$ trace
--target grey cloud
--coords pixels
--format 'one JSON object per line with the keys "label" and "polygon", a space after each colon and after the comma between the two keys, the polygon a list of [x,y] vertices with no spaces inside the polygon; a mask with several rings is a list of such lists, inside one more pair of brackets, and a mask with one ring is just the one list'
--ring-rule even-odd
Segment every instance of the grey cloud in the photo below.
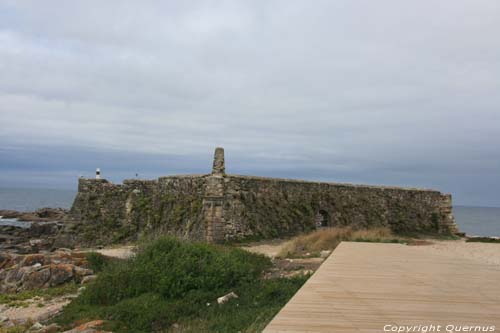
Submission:
{"label": "grey cloud", "polygon": [[[464,203],[500,205],[498,194],[492,194],[491,184],[500,185],[497,173],[500,161],[497,149],[500,142],[500,47],[495,43],[500,26],[500,4],[496,1],[391,1],[184,1],[180,2],[74,1],[67,3],[56,1],[5,1],[0,4],[0,139],[2,148],[10,147],[20,155],[22,147],[42,147],[59,150],[64,146],[75,150],[155,156],[155,162],[169,156],[195,157],[208,155],[215,145],[222,145],[232,154],[235,171],[303,178],[410,185],[435,186],[454,193]],[[8,172],[22,173],[10,162]],[[159,174],[160,168],[152,168],[150,175]],[[15,154],[9,156],[10,161],[17,161]]]}

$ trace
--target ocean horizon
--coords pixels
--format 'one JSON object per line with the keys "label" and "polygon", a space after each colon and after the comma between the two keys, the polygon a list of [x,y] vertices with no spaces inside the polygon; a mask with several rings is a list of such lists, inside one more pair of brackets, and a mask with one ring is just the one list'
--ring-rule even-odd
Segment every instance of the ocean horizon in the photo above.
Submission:
{"label": "ocean horizon", "polygon": [[[33,211],[40,208],[47,207],[70,209],[77,192],[76,190],[63,189],[23,188],[0,188],[0,209],[8,209],[20,211]],[[458,205],[453,205],[453,212],[457,224],[460,230],[468,235],[500,237],[500,207],[489,207]]]}

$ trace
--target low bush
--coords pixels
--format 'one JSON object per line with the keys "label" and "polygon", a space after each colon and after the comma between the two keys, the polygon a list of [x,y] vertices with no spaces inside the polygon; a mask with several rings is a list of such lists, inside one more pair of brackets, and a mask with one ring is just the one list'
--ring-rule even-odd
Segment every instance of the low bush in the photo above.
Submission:
{"label": "low bush", "polygon": [[389,228],[377,228],[356,230],[349,227],[336,227],[318,230],[311,233],[298,236],[285,243],[277,257],[287,257],[291,258],[296,257],[303,257],[306,253],[313,254],[318,254],[323,250],[333,250],[343,241],[374,242],[392,242],[396,243],[405,242],[405,239],[393,235]]}
{"label": "low bush", "polygon": [[[140,332],[169,331],[174,323],[185,332],[215,331],[220,332],[248,332],[260,330],[288,300],[304,282],[306,278],[267,280],[261,280],[262,272],[271,266],[270,259],[261,255],[253,254],[237,248],[179,241],[173,238],[161,238],[141,247],[133,258],[104,265],[96,280],[92,281],[82,295],[65,308],[62,314],[55,320],[64,326],[85,320],[100,319],[108,320],[108,328],[116,332]],[[216,299],[232,291],[240,297],[218,306]]]}
{"label": "low bush", "polygon": [[97,273],[102,271],[106,265],[107,266],[112,260],[112,259],[101,254],[96,252],[90,252],[86,254],[86,258],[90,269]]}

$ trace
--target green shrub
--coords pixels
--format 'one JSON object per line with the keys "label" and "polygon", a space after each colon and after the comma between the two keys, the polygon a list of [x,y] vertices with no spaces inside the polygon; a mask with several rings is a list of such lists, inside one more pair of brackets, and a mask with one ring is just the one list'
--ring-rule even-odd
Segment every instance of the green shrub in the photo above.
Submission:
{"label": "green shrub", "polygon": [[91,269],[95,272],[101,272],[104,268],[110,261],[110,259],[97,252],[90,252],[86,254],[86,258],[90,269]]}
{"label": "green shrub", "polygon": [[[304,282],[306,278],[267,280],[261,280],[262,272],[272,264],[268,258],[236,248],[197,243],[182,242],[173,238],[160,238],[149,244],[142,246],[134,258],[106,264],[96,280],[90,283],[81,296],[70,304],[56,320],[63,325],[82,320],[101,319],[108,320],[108,329],[118,332],[140,332],[165,331],[175,323],[182,326],[183,331],[210,331],[227,332],[260,330],[288,300]],[[218,305],[216,299],[232,290],[240,296],[224,305]]]}
{"label": "green shrub", "polygon": [[252,254],[240,249],[217,246],[201,243],[187,243],[169,237],[158,239],[150,244],[143,246],[135,257],[129,260],[111,264],[99,275],[92,288],[85,292],[83,298],[92,304],[109,305],[114,304],[126,298],[135,297],[148,292],[158,293],[166,298],[177,298],[185,296],[190,290],[204,290],[223,291],[253,280],[259,277],[264,269],[270,266],[269,259],[261,255]]}
{"label": "green shrub", "polygon": [[189,320],[182,320],[179,322],[182,332],[190,332],[194,333],[203,332],[261,332],[268,323],[296,292],[302,285],[306,281],[308,277],[301,276],[301,277],[273,279],[274,280],[259,280],[235,290],[240,298],[229,301],[225,306],[220,306],[216,304],[212,304],[201,310],[201,314],[196,318],[191,317]]}

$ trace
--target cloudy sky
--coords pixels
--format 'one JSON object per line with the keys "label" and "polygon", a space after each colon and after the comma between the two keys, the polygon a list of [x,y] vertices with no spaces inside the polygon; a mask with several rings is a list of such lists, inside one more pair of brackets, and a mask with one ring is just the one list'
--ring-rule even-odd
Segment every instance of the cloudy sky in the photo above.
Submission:
{"label": "cloudy sky", "polygon": [[405,1],[395,0],[267,1],[18,1],[0,0],[0,187],[75,188],[78,175],[91,176],[98,166],[106,177],[116,182],[139,173],[142,178],[178,173],[209,173],[214,147],[225,146],[227,172],[344,182],[429,187],[452,193],[457,204],[500,206],[500,2],[479,0]]}

